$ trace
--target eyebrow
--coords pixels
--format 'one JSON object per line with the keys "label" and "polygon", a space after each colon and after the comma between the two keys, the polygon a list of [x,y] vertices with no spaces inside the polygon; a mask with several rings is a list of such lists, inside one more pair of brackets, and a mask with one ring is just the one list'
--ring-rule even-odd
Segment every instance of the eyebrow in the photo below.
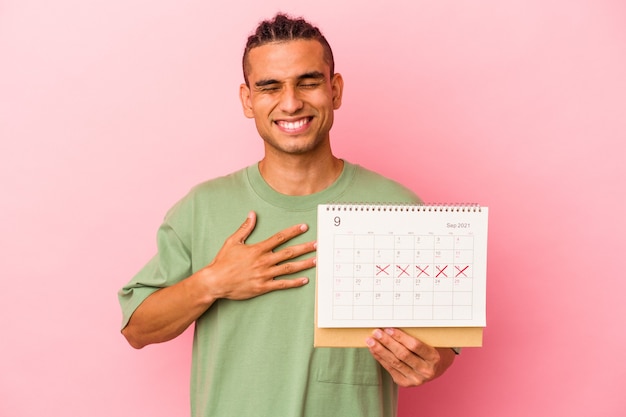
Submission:
{"label": "eyebrow", "polygon": [[255,83],[255,87],[262,87],[275,84],[279,84],[279,82],[278,80],[270,79],[266,79],[264,80],[260,80]]}
{"label": "eyebrow", "polygon": [[313,71],[300,75],[298,78],[298,80],[309,79],[322,79],[325,77],[323,73],[318,71]]}
{"label": "eyebrow", "polygon": [[[299,81],[306,79],[322,79],[325,77],[323,73],[318,71],[311,71],[298,76],[297,79]],[[255,87],[264,87],[269,85],[280,84],[281,82],[277,80],[273,79],[263,79],[265,80],[260,80],[255,83]]]}

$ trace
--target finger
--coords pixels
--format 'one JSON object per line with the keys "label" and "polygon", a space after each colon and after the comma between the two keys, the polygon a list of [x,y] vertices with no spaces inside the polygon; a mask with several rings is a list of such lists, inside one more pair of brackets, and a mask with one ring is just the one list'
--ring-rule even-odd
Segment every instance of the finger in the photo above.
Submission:
{"label": "finger", "polygon": [[392,338],[390,334],[379,329],[375,329],[372,333],[373,338],[368,339],[368,344],[379,357],[392,364],[394,368],[401,370],[404,365],[411,366],[410,362],[418,357],[413,358],[410,356],[416,356],[413,353],[399,342]]}
{"label": "finger", "polygon": [[399,329],[393,328],[388,328],[384,330],[385,334],[390,336],[394,340],[407,349],[427,362],[432,362],[438,359],[439,354],[435,348],[421,341]]}
{"label": "finger", "polygon": [[278,264],[285,261],[313,252],[317,249],[317,241],[312,241],[296,245],[286,247],[280,250],[273,252],[274,256],[272,260],[273,264]]}
{"label": "finger", "polygon": [[301,277],[289,279],[276,279],[282,276],[295,273],[315,266],[316,260],[315,258],[305,259],[305,260],[289,262],[274,266],[270,271],[270,274],[275,278],[265,281],[263,284],[263,292],[267,292],[295,288],[303,286],[309,283],[309,279],[306,277]]}
{"label": "finger", "polygon": [[372,355],[389,373],[398,385],[407,387],[420,385],[433,378],[433,372],[432,368],[429,364],[392,338],[389,334],[378,329],[373,332],[372,337],[367,339],[366,342]]}
{"label": "finger", "polygon": [[309,230],[308,225],[304,224],[299,224],[290,227],[279,232],[275,234],[269,238],[259,243],[260,247],[261,247],[268,251],[272,250],[297,236],[298,236]]}
{"label": "finger", "polygon": [[304,285],[308,284],[309,280],[307,277],[298,277],[300,278],[289,279],[285,279],[268,281],[266,285],[267,292],[279,290],[283,290],[295,288],[304,286]]}
{"label": "finger", "polygon": [[276,265],[270,270],[270,273],[275,279],[282,276],[296,273],[314,267],[316,264],[316,258],[311,258],[297,261],[287,262]]}
{"label": "finger", "polygon": [[377,333],[381,331],[379,330],[373,332],[373,337],[366,339],[366,343],[373,357],[379,362],[381,366],[387,370],[397,384],[403,386],[412,385],[411,380],[415,379],[415,375],[412,371],[411,367],[401,360],[380,341],[381,336]]}
{"label": "finger", "polygon": [[[413,346],[411,341],[421,343],[416,339],[403,333],[403,335],[396,329],[385,329],[385,332],[377,328],[373,333],[374,338],[380,343],[381,347],[378,353],[396,369],[405,374],[411,370],[419,369],[424,367],[426,360],[420,356],[411,349]],[[404,341],[412,346],[407,346],[394,338],[393,336],[400,338],[404,335],[406,337]]]}
{"label": "finger", "polygon": [[232,236],[231,234],[231,239],[236,243],[243,244],[250,235],[254,229],[256,224],[256,214],[254,211],[250,211],[248,214],[246,219],[237,230]]}

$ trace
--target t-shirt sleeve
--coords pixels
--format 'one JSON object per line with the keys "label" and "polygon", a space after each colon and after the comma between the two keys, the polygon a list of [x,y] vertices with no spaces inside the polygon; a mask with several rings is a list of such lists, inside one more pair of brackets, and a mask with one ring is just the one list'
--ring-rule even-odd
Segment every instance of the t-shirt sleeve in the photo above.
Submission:
{"label": "t-shirt sleeve", "polygon": [[191,257],[189,248],[174,228],[167,217],[157,232],[157,243],[158,253],[138,272],[139,273],[118,292],[118,297],[123,314],[122,329],[127,325],[130,318],[139,305],[152,294],[160,289],[170,286],[190,276],[191,272]]}

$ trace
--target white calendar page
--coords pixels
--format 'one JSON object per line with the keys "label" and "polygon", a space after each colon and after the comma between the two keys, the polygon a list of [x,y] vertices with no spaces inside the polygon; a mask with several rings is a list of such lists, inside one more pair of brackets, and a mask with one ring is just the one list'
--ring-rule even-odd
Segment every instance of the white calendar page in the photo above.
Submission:
{"label": "white calendar page", "polygon": [[486,323],[486,273],[488,208],[476,206],[461,206],[328,204],[318,206],[317,293],[317,326],[321,328],[396,327],[484,327]]}

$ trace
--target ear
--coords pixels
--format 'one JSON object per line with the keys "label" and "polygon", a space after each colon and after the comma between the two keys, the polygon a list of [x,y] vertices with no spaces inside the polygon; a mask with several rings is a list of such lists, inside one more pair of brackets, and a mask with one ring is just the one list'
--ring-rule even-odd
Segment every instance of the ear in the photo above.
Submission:
{"label": "ear", "polygon": [[342,103],[342,98],[344,83],[342,76],[338,73],[335,73],[331,81],[332,94],[333,98],[333,109],[335,110],[339,109]]}
{"label": "ear", "polygon": [[254,113],[252,109],[251,96],[251,92],[249,87],[245,83],[240,85],[240,99],[242,106],[244,115],[248,118],[254,118]]}

